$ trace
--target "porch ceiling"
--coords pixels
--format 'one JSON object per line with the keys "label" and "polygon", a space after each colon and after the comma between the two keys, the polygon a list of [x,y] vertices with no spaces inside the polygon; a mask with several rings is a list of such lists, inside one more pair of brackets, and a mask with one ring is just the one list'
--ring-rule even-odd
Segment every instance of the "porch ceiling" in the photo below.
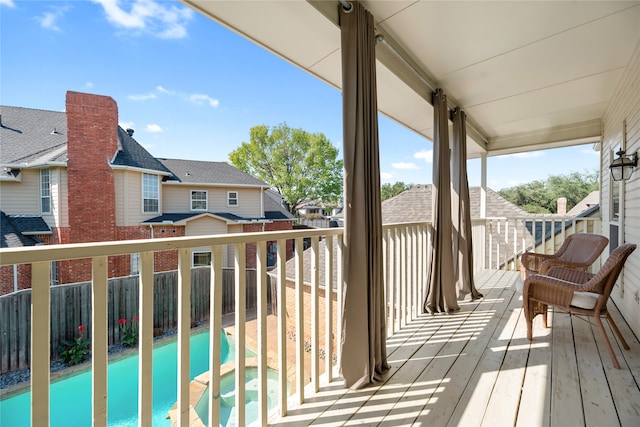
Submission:
{"label": "porch ceiling", "polygon": [[[486,150],[488,156],[595,142],[600,140],[602,118],[633,51],[640,41],[640,1],[553,1],[483,2],[407,1],[362,1],[375,18],[377,32],[385,36],[385,42],[378,43],[378,105],[382,113],[427,138],[432,139],[431,89],[425,82],[444,89],[452,105],[459,106],[467,112],[469,121],[468,157],[476,157]],[[337,1],[229,1],[181,0],[186,4],[337,88],[341,88],[340,41]],[[418,71],[423,78],[418,77],[409,67]],[[393,52],[400,52],[404,62]]]}

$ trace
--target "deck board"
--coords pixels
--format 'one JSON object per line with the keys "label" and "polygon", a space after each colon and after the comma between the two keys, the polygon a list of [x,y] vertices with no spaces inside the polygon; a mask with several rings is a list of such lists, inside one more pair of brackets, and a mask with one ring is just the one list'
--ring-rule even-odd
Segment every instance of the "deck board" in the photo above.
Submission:
{"label": "deck board", "polygon": [[513,286],[518,273],[493,270],[485,270],[476,275],[476,284],[486,298],[478,302],[461,303],[461,311],[451,315],[420,315],[387,340],[387,351],[391,368],[383,383],[362,390],[350,391],[344,389],[341,380],[321,385],[319,394],[305,394],[305,404],[289,407],[289,417],[270,419],[272,425],[296,426],[301,425],[358,425],[501,426],[506,425],[529,426],[583,426],[587,425],[636,426],[640,417],[640,344],[611,302],[610,311],[632,349],[623,351],[607,324],[607,331],[623,369],[614,369],[599,332],[594,325],[553,310],[549,312],[549,329],[542,329],[540,316],[535,319],[533,341],[526,340],[526,326],[522,310],[522,299]]}

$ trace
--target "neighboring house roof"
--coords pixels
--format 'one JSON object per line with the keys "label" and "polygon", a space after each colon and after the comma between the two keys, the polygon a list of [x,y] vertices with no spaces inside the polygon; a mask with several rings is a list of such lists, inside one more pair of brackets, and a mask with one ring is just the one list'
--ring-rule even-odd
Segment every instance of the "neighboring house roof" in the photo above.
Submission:
{"label": "neighboring house roof", "polygon": [[596,206],[600,204],[599,190],[593,191],[582,200],[575,205],[572,209],[567,212],[567,216],[577,216],[581,213]]}
{"label": "neighboring house roof", "polygon": [[[382,218],[383,224],[410,222],[431,222],[433,205],[432,196],[432,184],[425,185],[417,185],[392,198],[386,200],[382,202]],[[507,200],[491,189],[487,189],[486,210],[486,217],[527,216],[527,212]],[[480,218],[480,203],[481,187],[469,187],[470,196],[471,218],[473,219]]]}
{"label": "neighboring house roof", "polygon": [[269,187],[266,183],[224,162],[198,161],[194,160],[166,159],[160,158],[159,161],[169,170],[173,173],[173,177],[168,179],[184,183],[203,184],[234,185],[265,187]]}
{"label": "neighboring house roof", "polygon": [[118,126],[118,151],[111,163],[116,166],[123,166],[151,170],[171,174],[171,173],[159,160],[154,157],[145,149],[125,130]]}
{"label": "neighboring house roof", "polygon": [[269,189],[264,192],[264,206],[265,218],[275,221],[281,220],[288,221],[295,219],[295,218],[283,205],[282,200],[282,196],[278,193]]}
{"label": "neighboring house roof", "polygon": [[66,136],[67,132],[66,113],[18,107],[0,106],[0,138],[2,146],[0,153],[0,165],[27,165],[58,162],[67,163]]}
{"label": "neighboring house roof", "polygon": [[11,216],[7,215],[2,211],[0,211],[0,247],[4,248],[11,247],[35,246],[43,242],[33,234],[50,234],[51,230],[42,219],[38,217],[16,216]]}
{"label": "neighboring house roof", "polygon": [[19,231],[24,235],[47,234],[51,234],[52,230],[41,216],[29,215],[9,215],[10,218],[16,226]]}
{"label": "neighboring house roof", "polygon": [[195,212],[191,213],[168,213],[143,221],[142,224],[166,224],[185,225],[180,222],[187,222],[197,217],[206,216],[211,216],[238,223],[255,222],[268,222],[268,218],[248,217],[243,217],[227,212]]}

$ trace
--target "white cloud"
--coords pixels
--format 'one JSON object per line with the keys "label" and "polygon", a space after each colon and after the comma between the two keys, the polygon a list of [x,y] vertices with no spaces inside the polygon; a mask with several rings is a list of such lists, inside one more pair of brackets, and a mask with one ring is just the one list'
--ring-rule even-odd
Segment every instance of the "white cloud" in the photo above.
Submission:
{"label": "white cloud", "polygon": [[381,179],[389,180],[393,178],[393,175],[391,173],[385,172],[381,172],[380,175]]}
{"label": "white cloud", "polygon": [[93,82],[86,82],[84,86],[86,87],[84,88],[92,89],[94,86]]}
{"label": "white cloud", "polygon": [[51,11],[45,12],[40,16],[36,16],[35,18],[40,24],[42,28],[48,29],[54,31],[60,32],[62,31],[58,25],[59,20],[64,17],[64,14],[70,9],[67,7],[56,7]]}
{"label": "white cloud", "polygon": [[414,158],[418,159],[422,159],[426,162],[429,163],[433,163],[433,150],[422,150],[414,154]]}
{"label": "white cloud", "polygon": [[392,163],[392,167],[396,169],[407,170],[412,170],[419,169],[419,168],[415,163],[409,162],[399,162],[395,163]]}
{"label": "white cloud", "polygon": [[[132,2],[126,2],[119,0],[94,0],[94,2],[101,4],[107,16],[108,21],[117,27],[144,33],[150,34],[157,37],[167,39],[177,39],[187,37],[187,23],[194,17],[194,12],[188,8],[160,3],[154,0],[136,0]],[[120,6],[125,4],[130,7],[128,11]]]}
{"label": "white cloud", "polygon": [[133,100],[134,101],[143,101],[157,98],[157,96],[153,93],[149,93],[149,94],[129,95],[129,99]]}
{"label": "white cloud", "polygon": [[163,130],[160,125],[156,124],[147,124],[146,129],[147,132],[154,133],[158,133],[163,132]]}
{"label": "white cloud", "polygon": [[210,97],[210,96],[203,94],[192,94],[189,96],[189,100],[193,103],[200,106],[206,104],[204,103],[208,103],[211,107],[215,108],[219,106],[219,100]]}
{"label": "white cloud", "polygon": [[0,5],[10,7],[12,8],[15,7],[15,3],[11,0],[0,0]]}
{"label": "white cloud", "polygon": [[161,87],[160,85],[156,87],[156,90],[159,92],[171,95],[175,92],[173,92],[168,90],[162,86]]}
{"label": "white cloud", "polygon": [[128,122],[119,122],[119,126],[125,130],[131,128],[129,129],[134,129],[134,123],[130,121]]}

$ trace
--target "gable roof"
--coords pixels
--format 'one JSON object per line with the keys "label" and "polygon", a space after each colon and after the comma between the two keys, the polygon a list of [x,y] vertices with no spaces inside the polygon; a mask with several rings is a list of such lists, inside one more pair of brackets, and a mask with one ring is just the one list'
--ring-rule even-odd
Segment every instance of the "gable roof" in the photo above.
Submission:
{"label": "gable roof", "polygon": [[144,220],[141,224],[157,224],[180,225],[185,225],[190,220],[205,216],[215,217],[218,219],[239,223],[256,222],[269,222],[268,218],[250,217],[243,217],[227,212],[192,212],[190,213],[166,213],[159,216]]}
{"label": "gable roof", "polygon": [[266,219],[275,220],[292,220],[295,218],[282,204],[282,196],[278,193],[270,189],[264,190],[264,211]]}
{"label": "gable roof", "polygon": [[67,139],[67,132],[66,113],[52,111],[6,106],[0,106],[0,139],[1,143],[0,158],[0,165],[27,165],[47,163],[66,163],[67,159],[66,143]]}
{"label": "gable roof", "polygon": [[158,160],[169,170],[173,173],[173,177],[169,178],[169,182],[173,180],[182,183],[204,184],[225,185],[236,185],[262,187],[269,187],[266,183],[224,162],[220,162],[159,158]]}
{"label": "gable roof", "polygon": [[118,151],[113,160],[111,165],[119,166],[123,166],[150,170],[172,174],[159,160],[154,157],[125,130],[118,126]]}
{"label": "gable roof", "polygon": [[41,217],[31,216],[21,216],[17,215],[11,216],[7,215],[2,211],[0,211],[0,247],[4,248],[11,247],[35,246],[43,242],[33,234],[50,234],[51,230]]}
{"label": "gable roof", "polygon": [[[2,145],[0,152],[0,164],[26,167],[39,164],[55,163],[66,166],[67,158],[67,116],[65,112],[59,112],[18,107],[0,106],[0,138]],[[113,153],[114,158],[112,165],[138,168],[151,170],[166,174],[171,174],[161,163],[150,154],[122,128],[118,125],[118,153]]]}
{"label": "gable roof", "polygon": [[[431,222],[433,205],[432,198],[432,184],[425,185],[417,185],[392,198],[386,200],[382,202],[382,218],[383,224],[410,222]],[[487,188],[486,216],[491,217],[526,216],[527,212],[505,199],[493,190]],[[469,187],[471,215],[471,219],[480,218],[480,205],[481,187]]]}
{"label": "gable roof", "polygon": [[567,213],[568,216],[577,216],[584,212],[593,208],[596,206],[599,206],[600,199],[599,196],[599,190],[593,191],[583,199],[579,202],[570,210]]}

